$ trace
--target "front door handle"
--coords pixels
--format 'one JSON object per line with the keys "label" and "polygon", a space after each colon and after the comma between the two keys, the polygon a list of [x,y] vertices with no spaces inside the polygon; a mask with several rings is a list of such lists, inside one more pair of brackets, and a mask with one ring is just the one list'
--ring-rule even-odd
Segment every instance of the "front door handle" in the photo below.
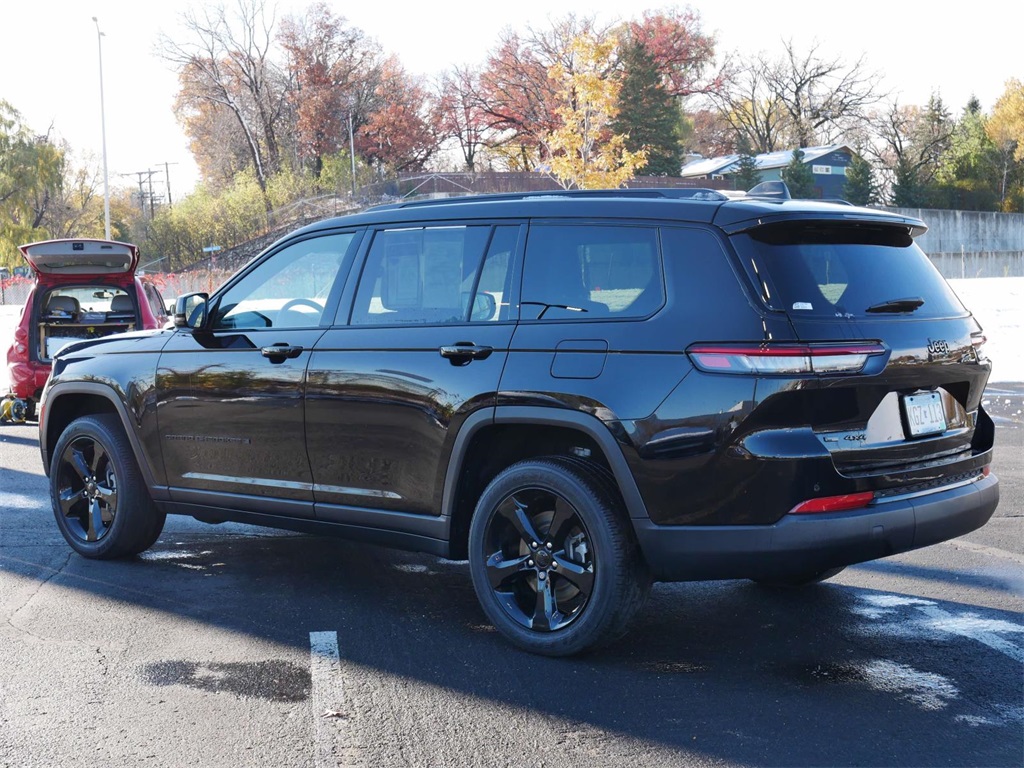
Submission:
{"label": "front door handle", "polygon": [[441,356],[447,359],[454,365],[458,366],[465,365],[475,359],[485,359],[491,355],[493,348],[489,346],[477,345],[471,342],[460,341],[452,345],[441,346],[439,351]]}
{"label": "front door handle", "polygon": [[271,346],[261,348],[261,354],[272,362],[277,363],[283,362],[286,359],[293,359],[299,356],[303,350],[303,346],[294,346],[283,343],[278,343]]}

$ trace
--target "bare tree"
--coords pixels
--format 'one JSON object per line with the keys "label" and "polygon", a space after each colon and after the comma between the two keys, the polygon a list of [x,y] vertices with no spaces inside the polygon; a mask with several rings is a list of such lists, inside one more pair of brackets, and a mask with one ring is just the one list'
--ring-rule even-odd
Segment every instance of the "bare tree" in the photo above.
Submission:
{"label": "bare tree", "polygon": [[731,127],[736,134],[735,145],[745,143],[756,153],[765,153],[775,151],[788,146],[791,133],[791,121],[780,94],[771,87],[774,65],[761,54],[745,62],[728,61],[726,79],[720,91],[710,93],[708,97],[720,115]]}
{"label": "bare tree", "polygon": [[863,56],[850,66],[838,58],[823,58],[819,53],[819,46],[816,42],[806,54],[798,53],[791,40],[784,43],[785,52],[782,60],[766,70],[767,87],[777,95],[789,119],[795,142],[799,147],[831,143],[857,123],[865,119],[867,109],[880,101],[881,96],[878,92],[880,76],[867,71]]}
{"label": "bare tree", "polygon": [[791,147],[833,143],[866,120],[868,109],[883,97],[878,91],[879,75],[867,72],[863,58],[849,66],[839,58],[827,59],[819,56],[817,43],[805,54],[800,54],[790,40],[784,43],[784,56],[775,60],[762,53],[745,60],[730,61],[726,63],[727,78],[721,91],[709,94],[709,100],[736,131],[738,138],[744,138],[757,152],[770,152]]}
{"label": "bare tree", "polygon": [[865,149],[876,161],[894,204],[918,207],[925,202],[928,187],[933,183],[939,166],[938,159],[949,145],[953,125],[940,98],[934,94],[926,107],[901,106],[895,100],[884,110],[874,113],[870,118],[871,132],[876,141]]}
{"label": "bare tree", "polygon": [[475,171],[479,151],[486,146],[486,121],[481,113],[479,98],[479,73],[467,67],[457,67],[441,75],[434,88],[438,111],[438,125],[442,140],[451,139],[458,143],[464,162],[464,168],[471,172]]}
{"label": "bare tree", "polygon": [[288,88],[286,76],[270,57],[273,36],[274,18],[266,13],[264,0],[237,0],[231,15],[221,4],[200,10],[190,10],[183,15],[183,22],[190,35],[189,41],[177,42],[164,35],[160,42],[160,51],[164,58],[178,67],[182,90],[180,104],[193,106],[208,103],[228,111],[234,116],[244,140],[260,187],[266,193],[267,180],[280,165],[280,149],[276,128],[277,121],[286,108]]}

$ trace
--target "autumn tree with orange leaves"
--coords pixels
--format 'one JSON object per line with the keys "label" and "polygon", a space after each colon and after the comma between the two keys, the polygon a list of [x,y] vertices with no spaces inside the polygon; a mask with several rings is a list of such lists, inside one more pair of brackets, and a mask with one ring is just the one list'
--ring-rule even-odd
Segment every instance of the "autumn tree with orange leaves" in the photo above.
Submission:
{"label": "autumn tree with orange leaves", "polygon": [[324,158],[347,148],[347,124],[351,118],[357,126],[364,122],[374,88],[367,85],[378,81],[382,64],[380,47],[357,28],[349,26],[343,17],[334,15],[324,2],[317,2],[302,16],[286,18],[281,24],[280,40],[286,54],[293,87],[288,91],[295,118],[295,140],[300,158],[307,163],[315,178],[320,178],[324,165]]}

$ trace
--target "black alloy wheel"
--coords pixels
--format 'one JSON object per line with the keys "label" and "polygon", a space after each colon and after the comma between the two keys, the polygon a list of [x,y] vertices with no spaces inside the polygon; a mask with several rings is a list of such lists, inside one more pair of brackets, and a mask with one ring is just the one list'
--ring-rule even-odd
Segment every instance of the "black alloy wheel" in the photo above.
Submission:
{"label": "black alloy wheel", "polygon": [[470,529],[470,565],[475,591],[489,619],[506,638],[527,651],[556,657],[578,653],[621,636],[645,599],[651,583],[616,488],[596,466],[571,458],[552,457],[519,462],[498,474],[480,497]]}
{"label": "black alloy wheel", "polygon": [[156,508],[149,495],[120,422],[113,416],[104,414],[79,418],[68,426],[57,441],[50,470],[50,490],[54,514],[62,535],[73,549],[89,558],[108,559],[134,555],[148,548],[155,542],[163,528],[165,514]]}
{"label": "black alloy wheel", "polygon": [[92,543],[98,542],[110,533],[117,511],[117,474],[109,454],[102,444],[92,437],[82,435],[67,443],[57,461],[57,500],[65,520],[68,531],[82,541]]}
{"label": "black alloy wheel", "polygon": [[582,613],[593,590],[597,564],[586,528],[576,509],[567,500],[547,489],[535,487],[521,489],[505,497],[496,508],[485,533],[487,574],[492,591],[512,619],[525,628],[540,631],[556,631],[568,625]]}

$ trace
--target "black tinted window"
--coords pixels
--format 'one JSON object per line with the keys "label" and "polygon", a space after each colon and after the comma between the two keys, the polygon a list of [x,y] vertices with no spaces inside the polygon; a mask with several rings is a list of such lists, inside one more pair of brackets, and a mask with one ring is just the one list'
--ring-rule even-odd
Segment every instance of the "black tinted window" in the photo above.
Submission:
{"label": "black tinted window", "polygon": [[352,317],[352,324],[435,324],[497,319],[497,298],[478,296],[478,279],[485,250],[491,235],[490,226],[444,226],[431,228],[406,228],[377,232],[361,276]]}
{"label": "black tinted window", "polygon": [[[962,305],[927,257],[904,230],[894,227],[800,223],[763,227],[751,233],[735,236],[733,241],[748,273],[768,306],[798,316],[829,317],[872,317],[889,305],[895,312],[915,304],[914,317],[935,317],[965,314]],[[908,304],[896,303],[907,299],[916,300]]]}
{"label": "black tinted window", "polygon": [[522,318],[547,320],[645,317],[663,305],[663,280],[656,228],[592,225],[537,225],[531,227],[527,243],[522,292]]}

